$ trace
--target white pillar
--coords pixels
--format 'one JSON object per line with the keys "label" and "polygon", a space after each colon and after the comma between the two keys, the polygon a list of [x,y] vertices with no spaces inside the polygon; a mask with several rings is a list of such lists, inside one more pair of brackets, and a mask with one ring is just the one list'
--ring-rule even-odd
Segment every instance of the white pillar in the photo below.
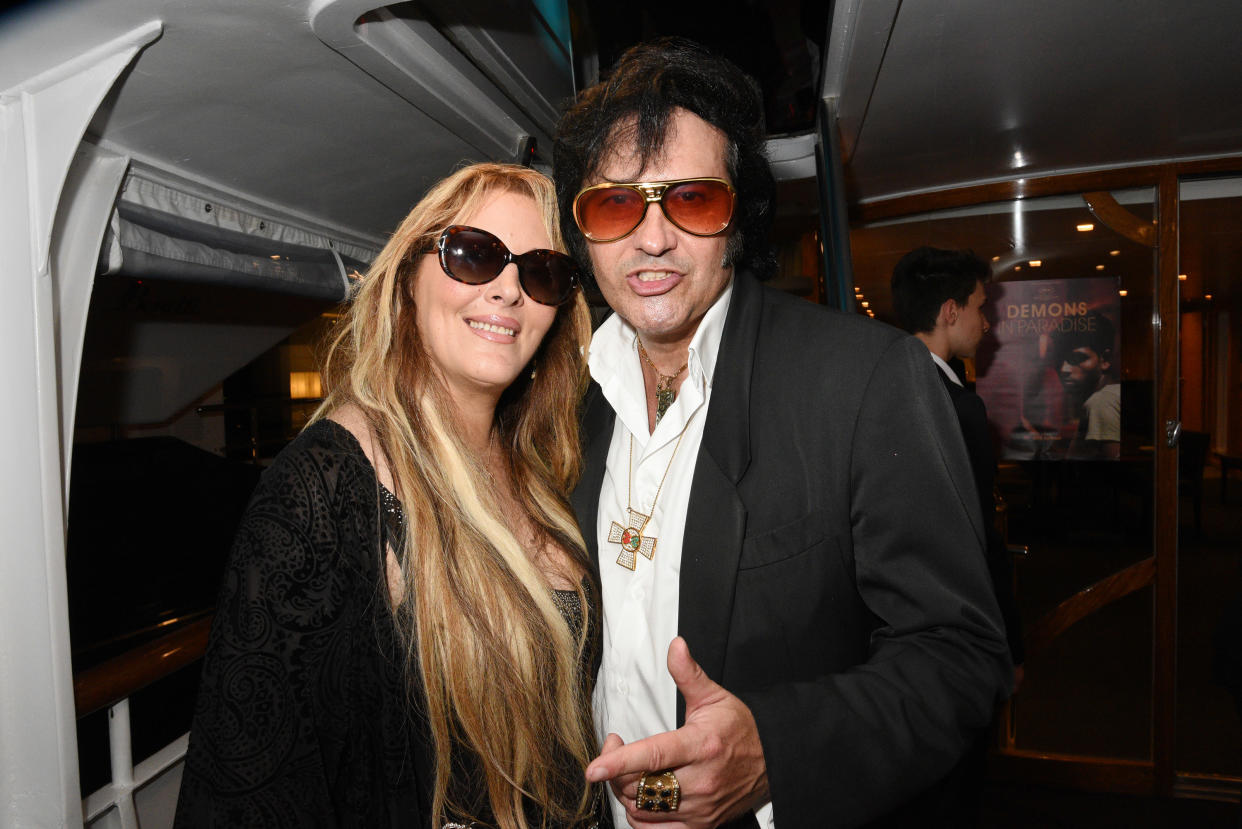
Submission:
{"label": "white pillar", "polygon": [[[63,239],[52,240],[58,212],[67,217],[78,209],[61,201],[67,172],[89,121],[115,80],[141,48],[159,36],[162,24],[153,21],[0,91],[0,285],[5,299],[0,308],[0,520],[4,532],[0,560],[0,826],[81,826],[82,808],[79,790],[65,573],[65,484],[62,430],[72,420],[63,413],[73,405],[77,388],[62,384],[57,329],[58,309],[52,259],[73,270],[81,267],[81,257],[58,249]],[[65,288],[79,292],[90,277],[75,272],[72,277],[60,273]],[[85,314],[75,312],[60,321],[66,326],[81,326]],[[80,329],[69,346],[80,353]],[[78,218],[73,225],[83,227],[95,223]]]}

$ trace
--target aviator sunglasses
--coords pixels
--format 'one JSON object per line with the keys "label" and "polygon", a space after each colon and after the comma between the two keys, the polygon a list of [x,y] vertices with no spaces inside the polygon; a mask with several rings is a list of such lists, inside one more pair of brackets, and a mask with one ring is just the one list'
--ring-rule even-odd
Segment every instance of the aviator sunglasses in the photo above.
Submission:
{"label": "aviator sunglasses", "polygon": [[524,293],[531,299],[541,304],[555,306],[565,302],[579,282],[578,267],[569,256],[552,250],[537,249],[518,255],[512,254],[500,239],[490,232],[463,225],[453,225],[444,230],[437,243],[440,264],[445,273],[456,281],[471,285],[482,285],[493,281],[511,261],[517,265],[519,283]]}
{"label": "aviator sunglasses", "polygon": [[727,181],[717,178],[695,178],[661,182],[618,183],[606,182],[585,188],[574,198],[573,211],[576,223],[586,237],[592,242],[612,242],[623,238],[635,231],[644,219],[649,204],[658,202],[666,218],[679,229],[696,236],[707,237],[722,233],[731,223],[735,202],[735,190]]}

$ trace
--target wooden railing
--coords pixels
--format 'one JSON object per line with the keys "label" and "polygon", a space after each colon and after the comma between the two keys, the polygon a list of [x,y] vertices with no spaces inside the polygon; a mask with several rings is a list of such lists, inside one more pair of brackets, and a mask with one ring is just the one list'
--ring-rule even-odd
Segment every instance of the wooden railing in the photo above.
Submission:
{"label": "wooden railing", "polygon": [[208,615],[181,626],[154,640],[75,675],[74,682],[75,705],[78,718],[110,706],[201,658],[205,649],[213,616]]}
{"label": "wooden railing", "polygon": [[[136,765],[133,761],[129,701],[131,695],[201,659],[205,650],[213,616],[209,614],[183,624],[156,639],[77,674],[74,680],[75,705],[78,719],[107,707],[111,782],[83,800],[83,816],[86,826],[94,826],[98,820],[125,829],[140,829],[136,792],[144,787],[162,786],[171,796],[164,795],[162,803],[175,803],[178,777],[169,777],[183,761],[188,747],[188,734],[183,735]],[[172,826],[172,813],[147,816],[160,826]]]}
{"label": "wooden railing", "polygon": [[1079,621],[1115,601],[1153,583],[1156,570],[1156,560],[1150,556],[1085,588],[1062,602],[1027,628],[1024,637],[1028,660],[1047,649],[1053,640]]}

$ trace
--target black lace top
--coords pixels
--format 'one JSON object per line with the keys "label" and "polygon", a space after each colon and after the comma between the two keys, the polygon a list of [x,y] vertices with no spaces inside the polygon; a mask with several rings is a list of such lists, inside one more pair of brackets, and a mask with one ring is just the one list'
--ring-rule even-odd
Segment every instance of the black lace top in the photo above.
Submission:
{"label": "black lace top", "polygon": [[387,598],[382,551],[386,532],[403,525],[398,502],[377,496],[376,475],[352,434],[332,421],[320,421],[305,430],[266,470],[238,530],[223,583],[205,659],[176,816],[176,827],[429,827],[434,761],[425,722],[411,709]]}

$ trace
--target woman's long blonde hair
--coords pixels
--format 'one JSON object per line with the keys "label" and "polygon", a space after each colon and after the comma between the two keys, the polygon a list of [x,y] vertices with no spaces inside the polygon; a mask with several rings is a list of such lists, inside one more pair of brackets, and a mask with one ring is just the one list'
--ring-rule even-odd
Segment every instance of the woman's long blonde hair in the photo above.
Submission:
{"label": "woman's long blonde hair", "polygon": [[[423,254],[433,255],[435,241],[445,227],[465,220],[501,191],[530,196],[556,249],[564,252],[552,183],[536,171],[511,165],[481,164],[463,168],[432,188],[404,220],[373,263],[329,339],[323,369],[327,395],[314,420],[352,403],[362,412],[387,463],[409,524],[397,557],[405,589],[392,611],[405,647],[412,702],[426,715],[436,755],[433,821],[493,822],[504,829],[527,829],[526,798],[544,821],[565,826],[584,822],[593,803],[582,770],[595,754],[587,681],[580,667],[592,624],[572,637],[542,574],[507,521],[492,479],[454,431],[455,410],[416,328],[413,283]],[[585,350],[590,334],[589,314],[580,290],[559,311],[535,358],[535,372],[523,372],[499,400],[494,426],[516,499],[542,540],[559,546],[573,561],[574,577],[590,572],[584,544],[566,499],[579,473],[578,404],[586,383]],[[459,780],[476,763],[483,775],[487,800],[481,804],[469,800],[478,783]],[[578,586],[586,619],[596,615],[597,588]]]}

